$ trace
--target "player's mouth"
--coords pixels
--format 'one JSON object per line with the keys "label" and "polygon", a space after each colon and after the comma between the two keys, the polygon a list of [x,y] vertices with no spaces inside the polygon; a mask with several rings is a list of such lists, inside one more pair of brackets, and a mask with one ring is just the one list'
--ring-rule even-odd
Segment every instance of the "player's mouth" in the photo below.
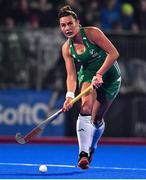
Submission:
{"label": "player's mouth", "polygon": [[69,37],[73,35],[73,32],[69,31],[70,32],[66,32],[66,36],[68,36]]}

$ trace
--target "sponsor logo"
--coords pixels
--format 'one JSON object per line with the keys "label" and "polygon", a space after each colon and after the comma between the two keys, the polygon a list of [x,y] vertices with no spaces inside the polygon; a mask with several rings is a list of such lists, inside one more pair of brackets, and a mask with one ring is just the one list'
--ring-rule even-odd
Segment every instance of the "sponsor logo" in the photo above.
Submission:
{"label": "sponsor logo", "polygon": [[[56,109],[50,111],[48,108],[48,105],[44,103],[39,102],[31,106],[26,103],[21,103],[17,106],[19,107],[3,107],[0,103],[0,124],[11,126],[16,125],[24,125],[31,126],[35,124],[36,125],[38,124],[47,118],[51,115],[55,113],[58,110]],[[59,117],[54,120],[51,124],[55,126],[62,124],[64,121],[64,114],[61,114]]]}
{"label": "sponsor logo", "polygon": [[84,131],[86,131],[82,128],[77,131],[79,132]]}
{"label": "sponsor logo", "polygon": [[100,58],[101,57],[94,49],[90,49],[92,50],[89,50],[89,52],[93,58],[97,57]]}

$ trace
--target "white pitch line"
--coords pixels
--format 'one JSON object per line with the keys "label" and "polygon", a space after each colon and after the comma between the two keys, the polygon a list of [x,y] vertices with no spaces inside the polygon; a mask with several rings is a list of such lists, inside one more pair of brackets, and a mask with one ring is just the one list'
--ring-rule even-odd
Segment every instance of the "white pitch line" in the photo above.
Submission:
{"label": "white pitch line", "polygon": [[[146,171],[146,168],[133,168],[117,167],[106,167],[98,166],[100,167],[96,166],[91,166],[90,169],[102,169],[107,170],[105,169],[110,170],[126,170],[130,171],[128,170],[133,171]],[[42,164],[38,164],[34,163],[35,164],[27,163],[2,163],[1,161],[0,165],[11,166],[39,166]],[[57,167],[72,168],[76,168],[78,167],[74,165],[70,165],[56,164],[45,164],[46,166],[51,167]]]}
{"label": "white pitch line", "polygon": [[97,166],[93,167],[92,166],[89,168],[96,169],[102,169],[115,170],[125,170],[138,171],[146,171],[146,168],[132,168],[118,167],[95,167]]}
{"label": "white pitch line", "polygon": [[39,166],[41,164],[33,164],[19,163],[0,163],[0,165],[4,165],[13,166]]}
{"label": "white pitch line", "polygon": [[[30,164],[26,163],[0,163],[0,165],[4,165],[15,166],[39,166],[42,164],[35,164],[37,163],[33,164],[29,163]],[[57,164],[45,164],[46,166],[51,167],[61,167],[72,168],[76,168],[76,166],[72,165],[63,165],[59,164],[61,165]]]}

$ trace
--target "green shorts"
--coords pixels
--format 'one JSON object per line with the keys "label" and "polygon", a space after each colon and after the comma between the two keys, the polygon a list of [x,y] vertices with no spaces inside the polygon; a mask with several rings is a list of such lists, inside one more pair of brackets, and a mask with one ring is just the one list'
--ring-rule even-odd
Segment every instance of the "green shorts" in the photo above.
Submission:
{"label": "green shorts", "polygon": [[106,97],[111,100],[115,98],[119,92],[121,84],[121,77],[120,77],[112,83],[102,83],[104,84],[95,91],[97,91],[97,95],[100,94],[104,95]]}
{"label": "green shorts", "polygon": [[[121,84],[121,78],[120,74],[117,70],[116,68],[113,69],[113,68],[104,74],[103,78],[103,82],[104,82],[101,87],[100,87],[95,91],[97,91],[97,95],[101,96],[106,97],[111,100],[115,98],[119,91]],[[92,66],[91,67],[85,68],[81,67],[79,71],[78,72],[78,78],[79,85],[80,87],[83,82],[87,82],[91,83],[93,78],[95,75],[97,71],[97,69]]]}

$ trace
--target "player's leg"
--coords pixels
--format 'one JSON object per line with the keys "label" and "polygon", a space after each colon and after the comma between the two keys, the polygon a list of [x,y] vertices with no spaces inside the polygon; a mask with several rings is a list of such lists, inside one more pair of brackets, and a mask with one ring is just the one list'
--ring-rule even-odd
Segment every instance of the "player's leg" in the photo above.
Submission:
{"label": "player's leg", "polygon": [[[96,94],[96,92],[92,92],[82,97],[81,108],[80,113],[78,117],[76,129],[77,131],[77,135],[79,147],[79,155],[78,166],[82,168],[83,169],[87,169],[89,164],[88,158],[89,156],[89,148],[91,143],[92,137],[91,138],[92,132],[92,130],[93,126],[91,122],[91,116],[93,104],[94,94]],[[91,84],[86,82],[82,84],[81,92],[89,86]]]}
{"label": "player's leg", "polygon": [[97,94],[97,100],[94,102],[92,112],[92,121],[94,128],[93,127],[92,137],[93,137],[90,149],[90,154],[89,161],[91,162],[92,157],[93,153],[97,146],[97,144],[103,133],[104,132],[105,124],[103,119],[107,111],[111,105],[113,101],[116,97],[119,91],[121,83],[121,77],[117,79],[117,80],[112,83],[104,83],[103,86],[102,86],[96,90]]}
{"label": "player's leg", "polygon": [[97,146],[97,144],[101,137],[104,131],[105,127],[104,117],[106,113],[113,101],[113,100],[108,99],[107,97],[101,94],[99,94],[97,99],[94,103],[92,111],[92,126],[93,124],[92,131],[92,140],[90,148],[89,159],[89,163],[91,162],[93,154]]}

